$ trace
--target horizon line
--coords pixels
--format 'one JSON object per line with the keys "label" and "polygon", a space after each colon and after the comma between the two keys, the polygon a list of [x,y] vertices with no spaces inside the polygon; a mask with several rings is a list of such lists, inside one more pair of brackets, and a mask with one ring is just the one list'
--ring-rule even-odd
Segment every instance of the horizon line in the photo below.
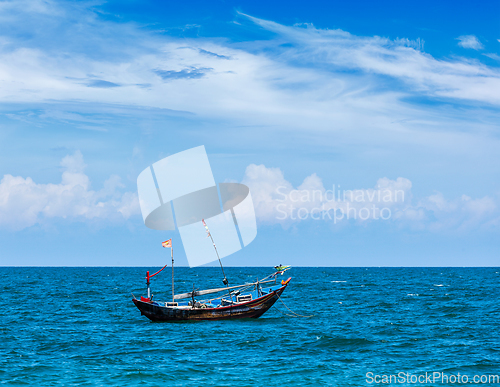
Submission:
{"label": "horizon line", "polygon": [[[500,266],[291,266],[291,268],[500,268]],[[120,266],[104,265],[100,266],[96,265],[82,266],[69,266],[47,265],[23,265],[19,266],[9,265],[0,265],[0,268],[140,268],[163,267],[161,266]],[[227,268],[275,268],[270,266],[223,266]],[[182,268],[188,268],[192,269],[197,268],[217,268],[220,266],[200,266],[192,267],[179,265],[173,267]]]}

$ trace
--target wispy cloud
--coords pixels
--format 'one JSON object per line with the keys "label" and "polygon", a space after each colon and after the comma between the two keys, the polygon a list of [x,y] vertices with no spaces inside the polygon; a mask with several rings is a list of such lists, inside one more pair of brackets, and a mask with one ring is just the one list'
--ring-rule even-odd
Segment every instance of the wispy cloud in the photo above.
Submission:
{"label": "wispy cloud", "polygon": [[[360,130],[369,126],[378,130],[413,130],[425,128],[463,126],[465,121],[443,116],[436,106],[408,103],[415,96],[462,103],[455,117],[464,113],[464,107],[478,109],[478,103],[500,108],[500,72],[496,69],[467,59],[439,60],[422,51],[424,42],[416,40],[356,36],[342,30],[317,29],[313,26],[289,26],[241,14],[241,20],[274,33],[276,38],[255,42],[231,43],[219,40],[177,39],[154,34],[127,23],[120,24],[101,20],[97,14],[83,7],[40,2],[39,8],[31,6],[28,13],[19,5],[14,11],[4,10],[4,35],[9,27],[25,30],[24,34],[8,35],[9,43],[0,47],[0,78],[2,82],[0,100],[19,103],[32,102],[81,100],[89,102],[162,108],[190,111],[202,116],[233,121],[233,125],[279,125],[298,130],[330,130],[332,126]],[[33,31],[34,23],[45,35],[36,42],[21,37]],[[80,35],[74,35],[71,20],[78,17]],[[78,80],[87,79],[90,73],[96,77],[83,83]],[[27,23],[16,23],[23,14]],[[493,124],[482,120],[478,127]]]}
{"label": "wispy cloud", "polygon": [[483,55],[497,61],[500,61],[500,56],[494,53],[484,53]]}
{"label": "wispy cloud", "polygon": [[457,38],[458,41],[459,39],[458,45],[464,48],[478,50],[480,50],[484,48],[483,44],[481,43],[475,35],[462,35]]}
{"label": "wispy cloud", "polygon": [[[362,71],[362,74],[377,74],[387,76],[399,81],[408,87],[404,92],[411,93],[419,93],[435,97],[456,98],[466,100],[476,100],[500,105],[500,92],[494,92],[490,84],[483,83],[485,79],[500,87],[500,72],[479,63],[463,60],[438,60],[414,48],[404,39],[390,40],[385,38],[355,36],[341,30],[322,30],[309,26],[305,28],[290,27],[245,15],[256,24],[277,34],[288,42],[296,43],[294,47],[280,50],[279,60],[285,60],[289,63],[314,65],[328,71],[333,75],[343,70],[353,70]],[[413,46],[419,46],[418,41]]]}

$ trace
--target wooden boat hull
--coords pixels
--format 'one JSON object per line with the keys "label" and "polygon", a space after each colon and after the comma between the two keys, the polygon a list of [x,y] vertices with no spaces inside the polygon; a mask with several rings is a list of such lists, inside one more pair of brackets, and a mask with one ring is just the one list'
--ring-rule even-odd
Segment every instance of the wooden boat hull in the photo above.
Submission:
{"label": "wooden boat hull", "polygon": [[176,321],[199,320],[216,320],[246,318],[257,318],[269,310],[286,288],[287,283],[280,288],[268,294],[262,296],[251,301],[234,305],[215,308],[187,308],[185,309],[162,306],[155,303],[145,302],[134,298],[132,300],[137,308],[142,312],[140,313],[153,321]]}

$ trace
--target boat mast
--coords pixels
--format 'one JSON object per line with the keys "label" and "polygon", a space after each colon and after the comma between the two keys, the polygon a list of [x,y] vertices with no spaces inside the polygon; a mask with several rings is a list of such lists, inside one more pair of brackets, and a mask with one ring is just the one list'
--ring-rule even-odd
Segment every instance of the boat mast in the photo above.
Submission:
{"label": "boat mast", "polygon": [[[172,270],[172,302],[174,302],[174,295],[175,297],[174,290],[174,267],[173,248],[172,239],[170,239],[161,243],[164,248],[170,248],[171,250]],[[154,274],[155,275],[162,271],[168,264],[166,264],[160,271]]]}

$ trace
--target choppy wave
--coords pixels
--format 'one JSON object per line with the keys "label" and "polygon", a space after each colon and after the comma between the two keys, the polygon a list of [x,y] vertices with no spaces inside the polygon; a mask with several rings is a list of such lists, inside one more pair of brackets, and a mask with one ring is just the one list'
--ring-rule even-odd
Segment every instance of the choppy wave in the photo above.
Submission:
{"label": "choppy wave", "polygon": [[[365,374],[369,371],[380,374],[393,374],[397,372],[458,372],[470,374],[500,373],[500,340],[498,336],[498,268],[458,269],[364,268],[294,268],[289,273],[294,277],[282,298],[288,307],[302,315],[315,315],[310,318],[295,318],[283,315],[275,307],[258,320],[175,323],[150,323],[131,303],[131,292],[138,296],[144,293],[144,268],[0,268],[0,289],[4,302],[0,313],[0,381],[5,384],[50,385],[85,384],[89,385],[198,386],[202,385],[241,386],[259,384],[257,380],[265,380],[265,386],[302,385],[324,385],[355,386],[366,385]],[[220,274],[217,268],[177,268],[176,273],[177,291],[190,291],[194,282],[197,287],[220,287]],[[234,284],[265,276],[271,270],[260,268],[225,268],[228,277]],[[153,280],[153,290],[157,300],[170,298],[170,277],[166,275]]]}

